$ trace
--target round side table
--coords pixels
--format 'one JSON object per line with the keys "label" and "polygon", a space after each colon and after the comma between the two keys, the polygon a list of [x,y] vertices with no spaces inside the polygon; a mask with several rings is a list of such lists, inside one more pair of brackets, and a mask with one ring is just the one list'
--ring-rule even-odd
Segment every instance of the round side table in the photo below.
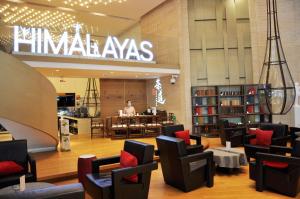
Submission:
{"label": "round side table", "polygon": [[86,178],[86,174],[91,173],[92,171],[92,161],[96,159],[96,156],[92,154],[86,154],[79,156],[78,161],[78,179],[83,185],[85,187]]}

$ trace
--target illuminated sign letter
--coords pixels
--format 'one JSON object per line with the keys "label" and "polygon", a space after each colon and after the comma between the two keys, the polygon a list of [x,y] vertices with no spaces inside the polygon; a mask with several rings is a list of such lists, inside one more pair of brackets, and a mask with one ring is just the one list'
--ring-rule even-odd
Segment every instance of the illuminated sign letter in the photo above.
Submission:
{"label": "illuminated sign letter", "polygon": [[[98,43],[93,42],[92,44],[90,34],[86,34],[86,42],[87,56],[94,57],[100,57],[101,55],[99,53],[99,48],[97,44]],[[90,50],[94,49],[93,50],[93,51]]]}
{"label": "illuminated sign letter", "polygon": [[68,33],[66,32],[64,32],[56,48],[55,45],[49,32],[48,29],[45,29],[44,32],[44,53],[47,54],[48,54],[49,49],[49,45],[50,43],[50,47],[54,55],[55,54],[59,54],[61,47],[64,46],[64,55],[67,55],[68,47]]}
{"label": "illuminated sign letter", "polygon": [[145,47],[147,47],[151,49],[153,47],[151,43],[148,41],[142,41],[140,45],[140,48],[142,52],[148,55],[146,58],[142,53],[140,57],[141,57],[141,60],[146,61],[152,61],[154,57],[152,51],[150,51],[150,50]]}
{"label": "illuminated sign letter", "polygon": [[113,56],[114,59],[118,59],[117,51],[116,50],[114,45],[113,40],[111,36],[109,36],[106,41],[102,55],[102,57],[107,57],[108,54],[114,55]]}
{"label": "illuminated sign letter", "polygon": [[[19,26],[14,26],[14,50],[15,52],[19,52],[19,44],[27,44],[31,45],[31,53],[35,53],[36,35],[36,29],[34,28],[26,28],[20,27],[20,29],[19,30]],[[19,39],[20,31],[21,29],[21,33],[22,37],[20,38]]]}
{"label": "illuminated sign letter", "polygon": [[[79,24],[77,24],[76,27],[76,31],[75,36],[72,43],[70,48],[69,51],[69,55],[73,55],[73,53],[74,51],[81,52],[83,56],[86,56],[86,52],[84,48],[84,47],[80,34],[80,28],[81,28]],[[79,46],[76,45],[78,44]]]}
{"label": "illuminated sign letter", "polygon": [[42,29],[38,28],[37,31],[37,53],[42,53]]}
{"label": "illuminated sign letter", "polygon": [[130,59],[130,57],[136,57],[137,60],[141,60],[140,57],[136,43],[134,39],[130,39],[132,40],[130,41],[127,53],[125,59]]}
{"label": "illuminated sign letter", "polygon": [[113,37],[113,39],[115,42],[119,50],[119,57],[120,59],[124,59],[124,51],[127,44],[129,40],[130,39],[126,39],[124,40],[122,46],[119,41],[116,37]]}
{"label": "illuminated sign letter", "polygon": [[160,81],[160,79],[156,79],[156,82],[154,88],[156,91],[156,106],[159,104],[157,103],[161,104],[165,104],[166,100],[163,96],[163,92],[162,85]]}

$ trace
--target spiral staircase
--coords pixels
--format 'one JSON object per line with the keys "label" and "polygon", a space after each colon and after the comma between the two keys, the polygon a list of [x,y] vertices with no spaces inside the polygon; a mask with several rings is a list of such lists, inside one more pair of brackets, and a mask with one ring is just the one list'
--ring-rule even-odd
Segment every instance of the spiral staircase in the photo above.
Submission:
{"label": "spiral staircase", "polygon": [[27,139],[29,151],[34,152],[51,151],[57,149],[58,141],[57,119],[56,112],[57,108],[56,101],[56,93],[55,89],[48,79],[32,68],[16,58],[10,55],[0,51],[0,124],[11,133],[14,139]]}

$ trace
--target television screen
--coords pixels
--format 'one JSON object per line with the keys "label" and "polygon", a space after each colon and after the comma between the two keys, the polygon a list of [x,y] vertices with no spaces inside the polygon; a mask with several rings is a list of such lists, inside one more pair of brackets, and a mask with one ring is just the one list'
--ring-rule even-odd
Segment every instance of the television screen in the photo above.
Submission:
{"label": "television screen", "polygon": [[63,94],[59,94],[57,97],[57,107],[74,107],[75,105],[75,93],[65,93]]}

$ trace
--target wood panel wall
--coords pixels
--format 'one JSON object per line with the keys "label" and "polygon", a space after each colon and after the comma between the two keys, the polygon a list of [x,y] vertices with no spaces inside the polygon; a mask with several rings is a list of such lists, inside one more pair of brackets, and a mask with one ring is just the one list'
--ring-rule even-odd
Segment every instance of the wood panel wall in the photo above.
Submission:
{"label": "wood panel wall", "polygon": [[160,64],[164,64],[179,65],[179,45],[178,41],[179,37],[178,31],[179,27],[178,20],[178,10],[179,0],[170,0],[166,1],[142,17],[140,22],[141,30],[141,36],[143,40],[147,40],[151,41],[153,45],[153,49],[154,57],[155,61]]}
{"label": "wood panel wall", "polygon": [[123,110],[126,105],[126,100],[131,100],[133,105],[137,112],[142,112],[146,110],[147,106],[146,80],[133,80],[111,79],[100,79],[100,101],[101,115],[103,118],[111,116],[116,115],[118,110]]}
{"label": "wood panel wall", "polygon": [[193,86],[200,85],[230,84],[251,83],[252,81],[252,58],[251,49],[250,24],[248,6],[248,0],[189,0],[188,3],[189,21],[190,43],[191,69],[191,82]]}

